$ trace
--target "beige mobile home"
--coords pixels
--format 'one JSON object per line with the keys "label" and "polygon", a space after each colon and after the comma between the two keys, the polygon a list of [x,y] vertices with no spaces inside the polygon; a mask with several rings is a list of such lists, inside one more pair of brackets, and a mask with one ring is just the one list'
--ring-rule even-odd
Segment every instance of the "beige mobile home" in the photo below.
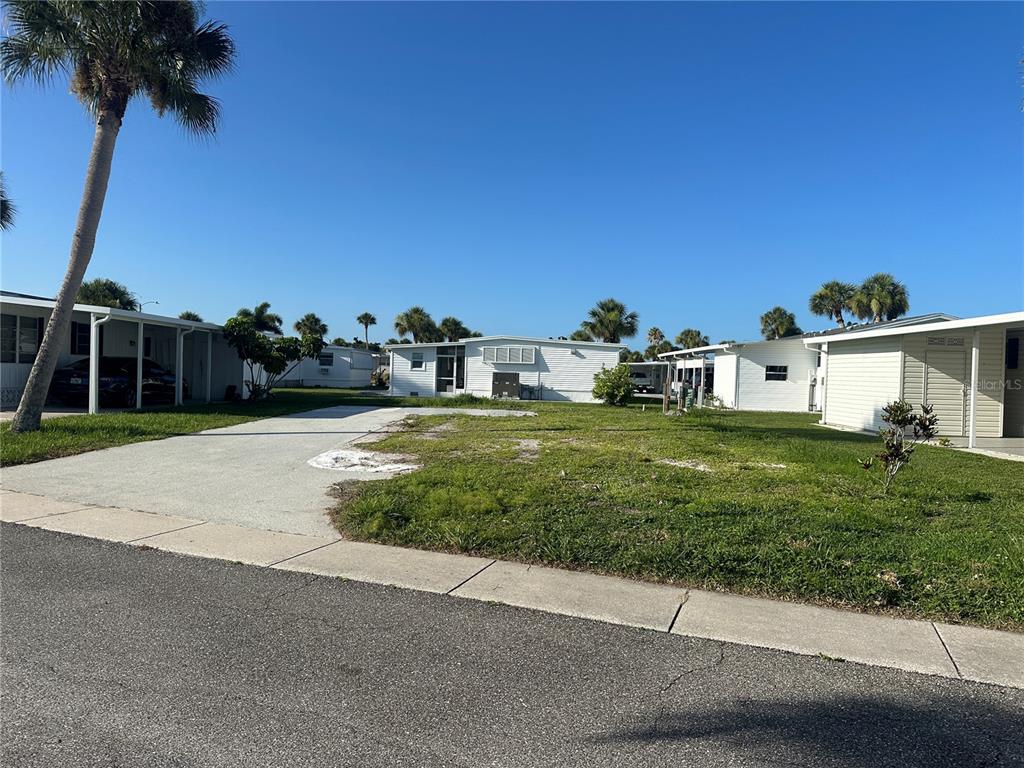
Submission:
{"label": "beige mobile home", "polygon": [[821,351],[824,383],[822,424],[861,430],[874,430],[882,426],[882,407],[900,397],[916,404],[927,403],[936,409],[939,435],[965,439],[973,448],[978,438],[1018,438],[1024,436],[1024,359],[1020,353],[1024,334],[1024,311],[1004,314],[927,323],[909,326],[856,329],[833,335],[804,339],[810,347]]}

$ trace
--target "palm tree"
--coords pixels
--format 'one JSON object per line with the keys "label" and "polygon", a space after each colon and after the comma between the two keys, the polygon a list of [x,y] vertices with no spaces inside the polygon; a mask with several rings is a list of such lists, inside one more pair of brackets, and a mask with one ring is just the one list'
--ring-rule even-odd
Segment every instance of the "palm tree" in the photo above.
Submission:
{"label": "palm tree", "polygon": [[848,308],[858,319],[879,322],[896,319],[909,311],[909,295],[905,285],[897,281],[890,273],[878,273],[866,279],[862,285],[857,288],[848,303]]}
{"label": "palm tree", "polygon": [[179,319],[191,321],[196,322],[204,322],[202,317],[197,313],[191,310],[182,311],[178,316]]}
{"label": "palm tree", "polygon": [[270,302],[260,302],[254,309],[245,308],[241,308],[236,312],[236,317],[251,319],[257,331],[268,332],[278,334],[282,334],[283,320],[281,316],[275,313],[269,312]]}
{"label": "palm tree", "polygon": [[442,340],[440,331],[428,312],[420,306],[414,306],[396,316],[394,323],[395,330],[401,336],[411,335],[414,342],[430,342]]}
{"label": "palm tree", "polygon": [[11,428],[13,432],[37,431],[49,385],[70,325],[74,301],[92,255],[108,183],[116,141],[129,102],[136,97],[146,97],[160,116],[170,112],[190,132],[201,135],[214,134],[220,110],[217,100],[198,91],[202,81],[230,70],[236,50],[224,24],[200,20],[201,4],[190,2],[145,2],[141,0],[101,0],[97,2],[41,2],[37,0],[5,0],[7,36],[0,43],[0,67],[8,83],[30,80],[43,84],[59,73],[68,73],[71,91],[96,119],[95,132],[67,269]]}
{"label": "palm tree", "polygon": [[581,328],[574,331],[570,334],[569,339],[571,341],[590,342],[595,340],[592,335],[588,330]]}
{"label": "palm tree", "polygon": [[660,328],[653,327],[648,330],[646,337],[647,340],[650,345],[657,345],[662,343],[665,339],[664,333],[662,332]]}
{"label": "palm tree", "polygon": [[8,196],[2,172],[0,172],[0,230],[5,230],[9,229],[13,226],[16,209]]}
{"label": "palm tree", "polygon": [[826,282],[809,298],[809,309],[813,314],[834,319],[840,328],[845,328],[846,324],[843,311],[847,309],[849,304],[855,293],[857,287],[852,284],[835,280]]}
{"label": "palm tree", "polygon": [[675,339],[675,343],[684,349],[689,349],[699,347],[707,346],[709,343],[708,337],[696,329],[688,328],[680,332]]}
{"label": "palm tree", "polygon": [[131,311],[140,311],[140,305],[135,295],[124,285],[114,280],[103,278],[96,278],[81,284],[75,298],[75,303],[97,306],[111,307]]}
{"label": "palm tree", "polygon": [[663,338],[659,343],[653,343],[647,347],[643,354],[644,359],[653,361],[658,359],[658,355],[668,352],[673,351],[673,345]]}
{"label": "palm tree", "polygon": [[780,306],[776,306],[762,315],[760,319],[762,334],[766,340],[773,340],[801,334],[802,330],[797,326],[795,315]]}
{"label": "palm tree", "polygon": [[371,312],[362,312],[356,319],[357,323],[364,327],[364,339],[366,344],[366,348],[369,349],[368,334],[368,330],[371,325],[377,325],[377,318]]}
{"label": "palm tree", "polygon": [[618,343],[623,338],[630,338],[637,335],[639,315],[635,312],[629,312],[623,303],[611,298],[599,301],[588,313],[588,319],[581,323],[581,329],[589,333],[592,339],[612,343]]}
{"label": "palm tree", "polygon": [[643,354],[637,351],[624,349],[620,351],[619,358],[620,363],[635,363],[644,362],[644,358]]}
{"label": "palm tree", "polygon": [[293,324],[293,328],[301,336],[310,336],[322,339],[328,332],[328,327],[316,314],[311,312],[306,314]]}
{"label": "palm tree", "polygon": [[472,333],[468,327],[463,324],[460,320],[451,316],[442,319],[438,326],[439,330],[448,342],[456,342],[464,338],[470,337]]}

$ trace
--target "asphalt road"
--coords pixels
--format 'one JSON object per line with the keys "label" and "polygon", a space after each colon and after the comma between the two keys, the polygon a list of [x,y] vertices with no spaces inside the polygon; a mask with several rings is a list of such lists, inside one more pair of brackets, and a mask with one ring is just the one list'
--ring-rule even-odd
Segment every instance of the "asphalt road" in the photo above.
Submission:
{"label": "asphalt road", "polygon": [[5,524],[0,532],[0,561],[3,670],[0,745],[3,766],[360,766],[858,766],[1024,766],[1024,692],[681,637],[447,597],[179,556]]}

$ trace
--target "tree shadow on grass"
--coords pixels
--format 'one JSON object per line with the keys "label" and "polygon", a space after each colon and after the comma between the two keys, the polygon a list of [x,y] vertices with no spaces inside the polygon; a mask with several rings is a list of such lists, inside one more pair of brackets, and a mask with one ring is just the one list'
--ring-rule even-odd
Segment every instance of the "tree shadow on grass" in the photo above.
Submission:
{"label": "tree shadow on grass", "polygon": [[741,700],[733,705],[715,710],[686,712],[668,707],[647,725],[607,735],[603,742],[676,743],[699,750],[718,747],[724,752],[742,759],[740,764],[771,764],[873,768],[892,766],[920,768],[1024,765],[1024,692],[972,684],[959,689],[954,696],[918,690],[912,701],[896,701],[884,693],[798,700],[792,692],[785,700],[763,701]]}

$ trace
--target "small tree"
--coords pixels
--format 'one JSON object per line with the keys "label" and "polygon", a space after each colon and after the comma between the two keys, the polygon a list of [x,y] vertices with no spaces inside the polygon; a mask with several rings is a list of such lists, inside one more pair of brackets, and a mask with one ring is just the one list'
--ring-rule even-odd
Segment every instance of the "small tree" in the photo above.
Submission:
{"label": "small tree", "polygon": [[593,396],[604,401],[607,405],[618,406],[625,406],[633,395],[633,385],[630,367],[626,364],[620,364],[613,368],[600,370],[594,377]]}
{"label": "small tree", "polygon": [[230,346],[235,350],[249,370],[248,388],[250,401],[268,397],[276,383],[287,376],[302,359],[317,357],[325,345],[322,337],[307,333],[299,337],[271,337],[256,328],[256,323],[252,317],[235,317],[226,321],[224,328],[225,337]]}
{"label": "small tree", "polygon": [[879,431],[885,447],[877,455],[860,462],[864,469],[869,470],[874,466],[876,459],[881,463],[883,474],[883,494],[887,494],[892,483],[901,469],[908,464],[918,443],[929,440],[935,436],[938,418],[933,412],[932,406],[921,404],[921,413],[915,414],[912,405],[905,400],[900,399],[886,405],[883,410],[882,420],[890,426]]}

